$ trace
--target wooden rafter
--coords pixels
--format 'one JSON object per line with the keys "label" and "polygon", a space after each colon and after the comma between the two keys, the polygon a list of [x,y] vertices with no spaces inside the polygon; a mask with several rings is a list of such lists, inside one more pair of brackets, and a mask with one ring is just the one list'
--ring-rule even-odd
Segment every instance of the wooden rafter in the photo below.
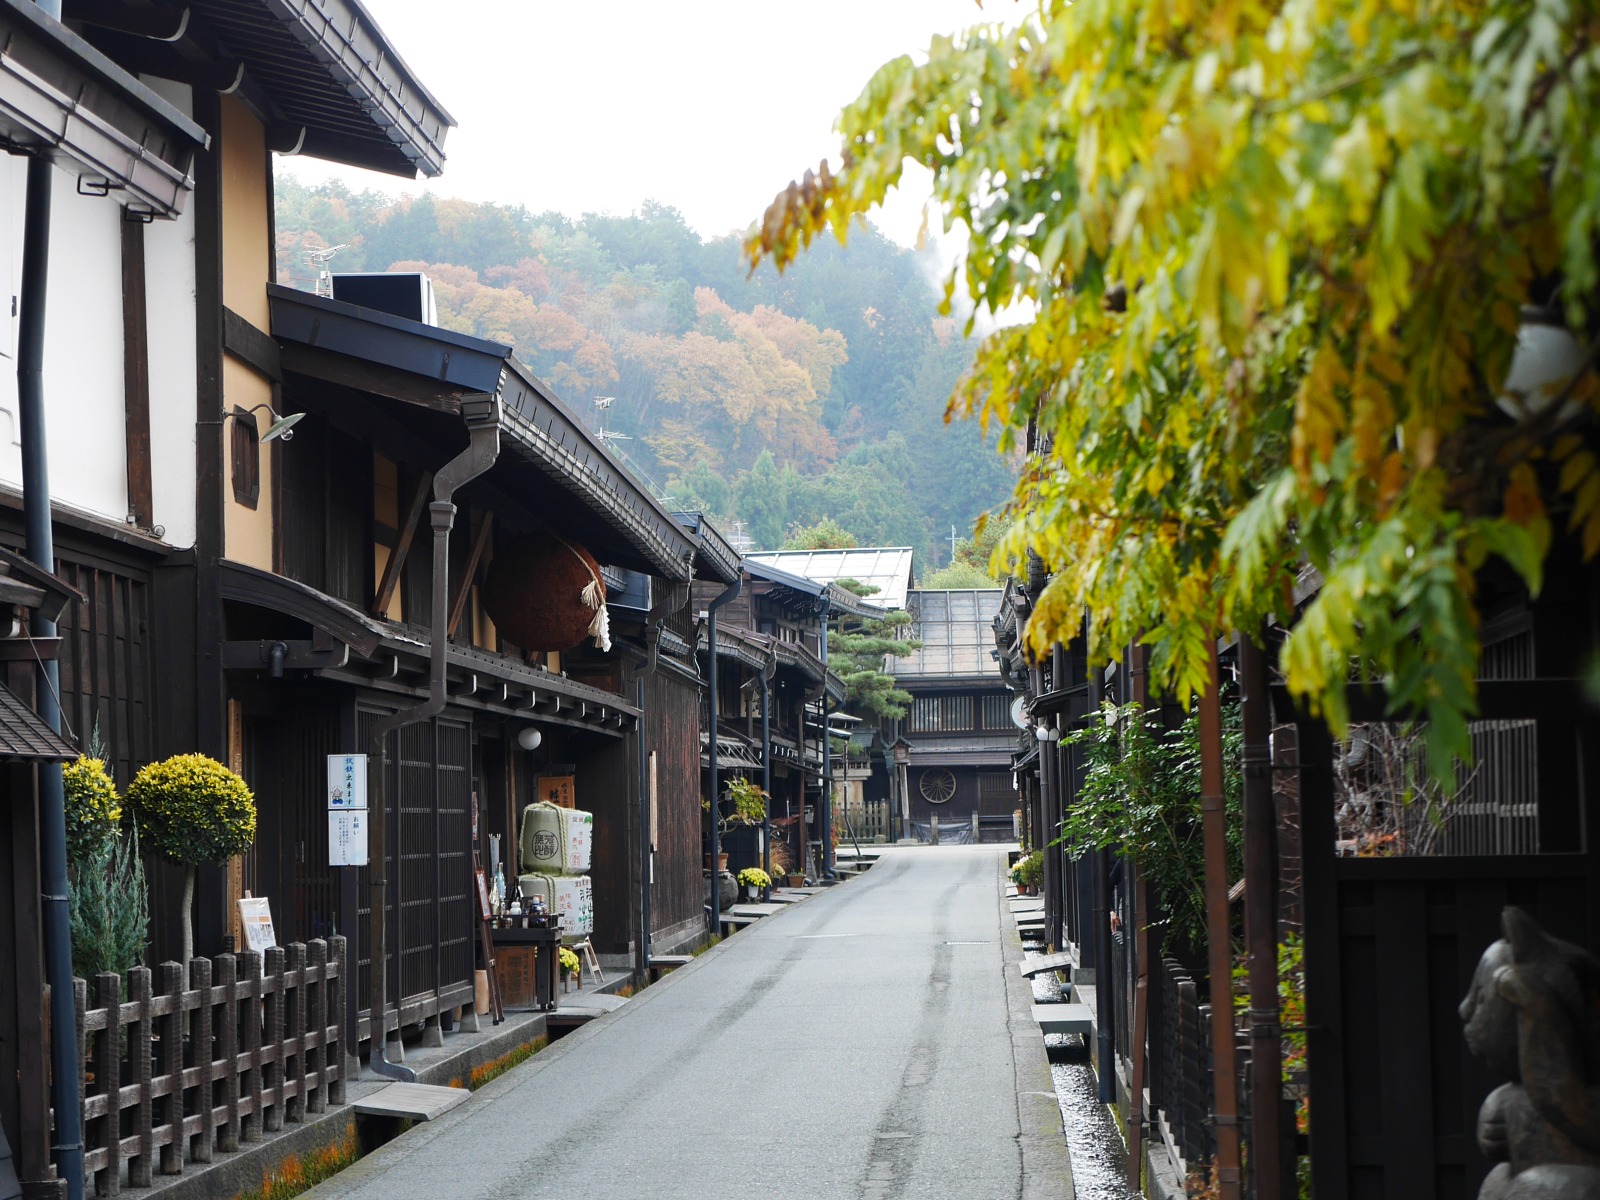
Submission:
{"label": "wooden rafter", "polygon": [[432,483],[432,474],[425,471],[419,479],[400,530],[397,543],[391,553],[370,611],[376,617],[385,618],[402,574],[406,560],[423,512]]}
{"label": "wooden rafter", "polygon": [[474,541],[470,555],[452,603],[448,627],[448,636],[454,638],[461,620],[474,578],[492,533],[494,514],[490,512],[485,515]]}

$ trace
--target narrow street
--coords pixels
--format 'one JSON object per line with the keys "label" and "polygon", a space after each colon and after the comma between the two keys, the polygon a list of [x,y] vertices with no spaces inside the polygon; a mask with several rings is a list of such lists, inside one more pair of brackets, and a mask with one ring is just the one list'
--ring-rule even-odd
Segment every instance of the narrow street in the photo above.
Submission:
{"label": "narrow street", "polygon": [[345,1197],[379,1200],[507,1200],[604,1194],[618,1198],[788,1195],[869,1199],[1071,1197],[1065,1140],[1039,1036],[1027,1015],[1028,989],[1009,982],[1016,953],[1001,917],[1002,851],[981,847],[890,851],[870,873],[751,927],[639,996],[614,1015],[577,1031],[431,1125],[419,1126],[309,1194],[323,1200]]}

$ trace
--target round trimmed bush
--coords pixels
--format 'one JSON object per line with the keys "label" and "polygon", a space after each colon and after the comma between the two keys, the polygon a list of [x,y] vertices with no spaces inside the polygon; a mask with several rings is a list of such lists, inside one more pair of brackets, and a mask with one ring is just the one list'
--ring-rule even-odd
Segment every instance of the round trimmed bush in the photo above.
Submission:
{"label": "round trimmed bush", "polygon": [[202,754],[177,755],[142,768],[129,786],[126,799],[146,848],[185,866],[222,862],[251,848],[256,833],[256,811],[252,792],[243,779],[223,764]]}
{"label": "round trimmed bush", "polygon": [[65,808],[66,839],[68,860],[74,868],[95,860],[115,832],[123,808],[113,781],[100,759],[81,756],[75,762],[63,764],[62,773]]}

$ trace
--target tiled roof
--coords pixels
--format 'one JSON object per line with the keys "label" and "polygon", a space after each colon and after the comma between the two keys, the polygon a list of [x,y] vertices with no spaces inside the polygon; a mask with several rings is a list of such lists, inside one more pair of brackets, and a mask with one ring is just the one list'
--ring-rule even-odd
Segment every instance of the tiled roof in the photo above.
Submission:
{"label": "tiled roof", "polygon": [[999,664],[990,656],[995,647],[993,621],[1000,610],[1002,589],[911,590],[906,604],[914,619],[909,636],[922,642],[922,648],[907,657],[889,660],[889,671],[901,680],[955,676],[994,676],[998,683],[1001,676]]}
{"label": "tiled roof", "polygon": [[8,689],[0,684],[0,759],[7,761],[69,761],[78,758],[78,751],[72,747]]}

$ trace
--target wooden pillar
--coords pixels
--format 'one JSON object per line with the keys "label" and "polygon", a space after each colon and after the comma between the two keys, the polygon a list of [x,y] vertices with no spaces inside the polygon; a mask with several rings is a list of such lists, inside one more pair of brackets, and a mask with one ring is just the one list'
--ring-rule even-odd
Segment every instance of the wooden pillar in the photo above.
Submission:
{"label": "wooden pillar", "polygon": [[1213,1057],[1214,1108],[1217,1148],[1217,1175],[1220,1200],[1240,1200],[1242,1184],[1231,986],[1232,952],[1229,916],[1225,794],[1218,668],[1214,645],[1210,649],[1207,687],[1200,697],[1201,800],[1204,845],[1208,956],[1210,983]]}

